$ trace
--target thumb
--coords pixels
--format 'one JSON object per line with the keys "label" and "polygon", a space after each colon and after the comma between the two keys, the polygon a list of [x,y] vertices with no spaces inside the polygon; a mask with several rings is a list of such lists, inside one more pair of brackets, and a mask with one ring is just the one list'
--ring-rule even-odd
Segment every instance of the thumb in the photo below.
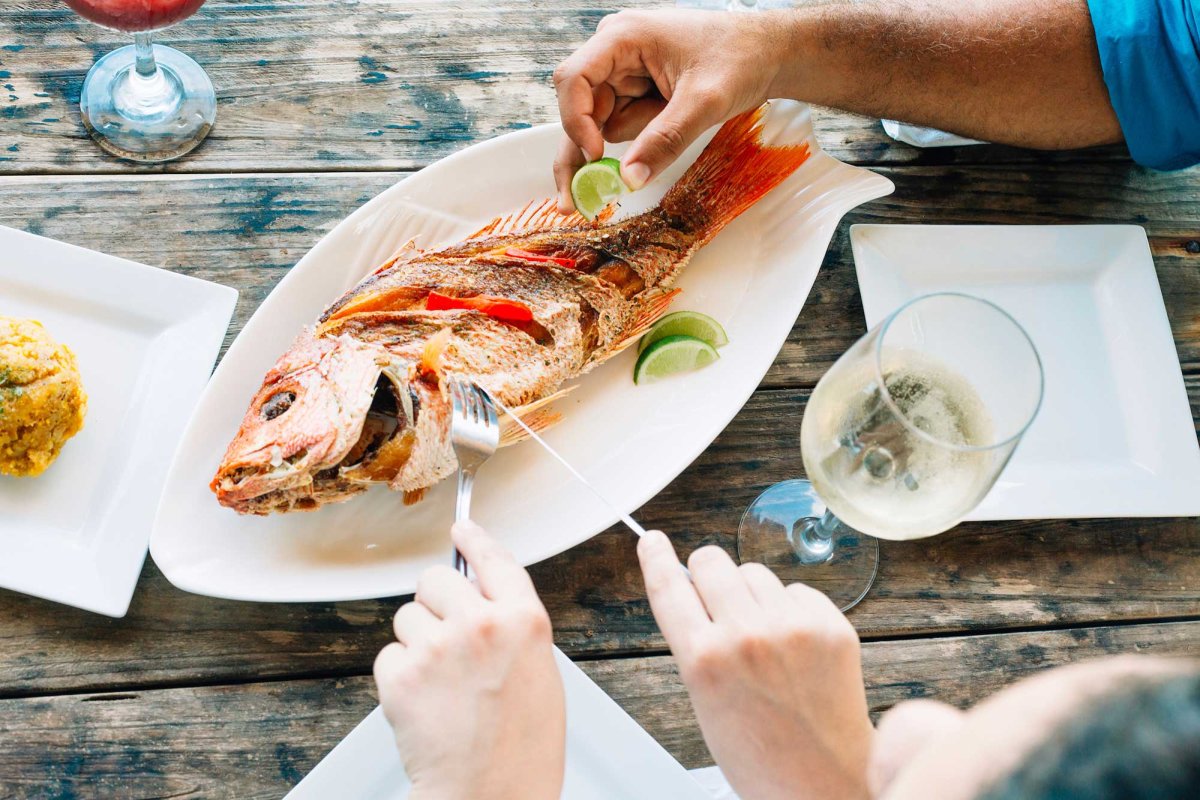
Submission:
{"label": "thumb", "polygon": [[704,131],[723,120],[727,111],[727,104],[718,94],[689,88],[681,84],[664,109],[639,134],[622,159],[621,175],[631,189],[638,189],[673,163]]}

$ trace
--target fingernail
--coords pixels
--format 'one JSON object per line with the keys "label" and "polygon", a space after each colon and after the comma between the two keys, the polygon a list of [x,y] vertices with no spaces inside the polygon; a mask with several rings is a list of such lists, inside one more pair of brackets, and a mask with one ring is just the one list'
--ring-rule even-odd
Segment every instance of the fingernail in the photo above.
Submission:
{"label": "fingernail", "polygon": [[657,530],[650,530],[642,540],[645,546],[649,548],[655,548],[659,549],[670,546],[669,539],[664,532]]}
{"label": "fingernail", "polygon": [[469,519],[466,519],[455,522],[452,527],[452,533],[459,537],[463,537],[477,535],[484,532],[480,525]]}
{"label": "fingernail", "polygon": [[621,177],[630,189],[635,190],[640,189],[647,181],[650,175],[650,170],[648,166],[639,162],[621,166]]}

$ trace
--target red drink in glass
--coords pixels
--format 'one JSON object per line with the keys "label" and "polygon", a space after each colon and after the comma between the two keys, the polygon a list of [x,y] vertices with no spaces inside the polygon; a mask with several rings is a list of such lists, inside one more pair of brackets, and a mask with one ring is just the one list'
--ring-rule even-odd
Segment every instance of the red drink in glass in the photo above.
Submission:
{"label": "red drink in glass", "polygon": [[205,0],[66,0],[67,4],[82,16],[102,26],[129,32],[135,32],[153,30],[171,25],[193,15],[203,4]]}

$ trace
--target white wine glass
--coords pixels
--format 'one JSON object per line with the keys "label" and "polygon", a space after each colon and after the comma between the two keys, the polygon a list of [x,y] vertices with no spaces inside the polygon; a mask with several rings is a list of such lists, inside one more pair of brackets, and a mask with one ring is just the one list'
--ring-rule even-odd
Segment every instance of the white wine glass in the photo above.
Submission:
{"label": "white wine glass", "polygon": [[1039,354],[1027,333],[1008,313],[989,301],[958,293],[939,293],[919,297],[902,306],[853,345],[820,380],[806,407],[801,426],[801,451],[808,480],[788,480],[766,489],[743,514],[737,543],[742,562],[763,562],[785,581],[802,581],[826,593],[844,611],[854,606],[866,595],[875,578],[879,560],[877,539],[914,539],[938,534],[958,524],[991,490],[1041,405],[1044,379]]}

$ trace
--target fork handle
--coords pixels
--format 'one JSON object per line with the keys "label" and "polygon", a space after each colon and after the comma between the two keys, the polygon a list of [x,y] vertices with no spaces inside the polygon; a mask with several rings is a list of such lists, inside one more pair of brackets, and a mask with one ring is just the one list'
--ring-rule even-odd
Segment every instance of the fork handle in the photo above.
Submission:
{"label": "fork handle", "polygon": [[[466,470],[460,469],[458,473],[458,483],[455,516],[455,522],[469,519],[472,492],[475,476],[473,470]],[[454,568],[465,577],[469,577],[467,563],[460,551],[455,547],[453,557]]]}

